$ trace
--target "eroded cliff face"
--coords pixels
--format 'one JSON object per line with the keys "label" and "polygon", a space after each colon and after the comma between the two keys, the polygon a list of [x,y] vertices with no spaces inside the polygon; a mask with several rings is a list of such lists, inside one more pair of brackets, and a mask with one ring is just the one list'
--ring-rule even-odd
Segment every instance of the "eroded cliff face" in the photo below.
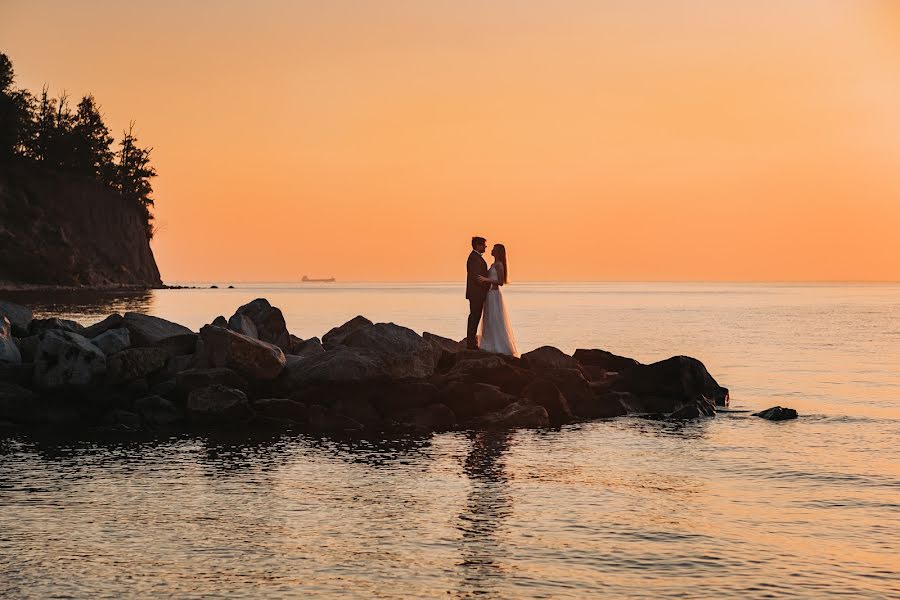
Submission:
{"label": "eroded cliff face", "polygon": [[120,195],[94,180],[21,165],[0,168],[0,283],[100,287],[132,286],[149,287],[162,285],[159,271],[147,238],[147,233],[138,208],[125,202]]}

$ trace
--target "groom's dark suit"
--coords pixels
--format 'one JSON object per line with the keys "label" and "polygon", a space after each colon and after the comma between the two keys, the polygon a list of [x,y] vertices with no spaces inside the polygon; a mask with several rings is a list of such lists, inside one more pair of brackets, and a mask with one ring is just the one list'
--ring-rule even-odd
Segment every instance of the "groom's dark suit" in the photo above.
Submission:
{"label": "groom's dark suit", "polygon": [[470,253],[467,262],[466,298],[470,301],[470,314],[468,318],[467,339],[467,348],[472,349],[477,348],[477,331],[482,315],[486,297],[490,285],[478,281],[478,275],[487,277],[488,271],[486,262],[479,253],[474,250]]}

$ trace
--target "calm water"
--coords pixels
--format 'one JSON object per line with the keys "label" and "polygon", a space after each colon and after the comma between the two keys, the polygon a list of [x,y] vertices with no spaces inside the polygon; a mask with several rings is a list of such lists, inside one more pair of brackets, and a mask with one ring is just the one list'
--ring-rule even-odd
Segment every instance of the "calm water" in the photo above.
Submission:
{"label": "calm water", "polygon": [[[734,408],[761,409],[778,403],[799,409],[800,420],[773,424],[738,412],[684,425],[626,418],[563,428],[558,431],[479,435],[457,433],[385,441],[319,439],[293,435],[273,439],[49,440],[18,437],[0,441],[0,595],[14,597],[296,597],[306,595],[376,597],[674,597],[685,598],[898,597],[900,586],[900,285],[564,284],[520,284],[504,292],[523,350],[547,343],[563,348],[600,347],[648,361],[685,353],[700,358],[732,395]],[[301,337],[317,335],[359,313],[456,338],[464,337],[466,307],[459,285],[360,285],[240,286],[233,290],[165,290],[120,297],[16,295],[43,313],[94,321],[114,310],[141,310],[196,327],[263,295],[284,311],[290,330]]]}

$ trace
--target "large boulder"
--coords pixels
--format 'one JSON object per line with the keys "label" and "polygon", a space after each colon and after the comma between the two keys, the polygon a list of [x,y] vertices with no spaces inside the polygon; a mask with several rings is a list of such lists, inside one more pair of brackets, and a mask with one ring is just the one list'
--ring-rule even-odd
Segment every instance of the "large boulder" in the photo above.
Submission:
{"label": "large boulder", "polygon": [[150,347],[164,350],[169,357],[173,356],[186,355],[195,353],[200,335],[191,332],[168,337],[153,343]]}
{"label": "large boulder", "polygon": [[14,338],[21,355],[22,362],[30,363],[34,361],[39,343],[40,339],[39,335],[34,335],[21,338]]}
{"label": "large boulder", "polygon": [[35,360],[33,379],[33,386],[42,389],[53,389],[86,386],[98,380],[106,372],[106,357],[102,351],[81,335],[64,330],[51,330],[41,334]]}
{"label": "large boulder", "polygon": [[282,398],[266,398],[255,401],[252,406],[256,413],[267,417],[282,419],[287,419],[299,423],[305,423],[308,419],[308,407],[304,403]]}
{"label": "large boulder", "polygon": [[29,332],[32,336],[46,331],[59,330],[67,331],[80,334],[85,328],[79,323],[72,320],[57,318],[43,318],[32,320],[29,326]]}
{"label": "large boulder", "polygon": [[585,377],[579,369],[548,369],[542,372],[543,377],[553,382],[566,399],[569,407],[578,412],[576,408],[585,403],[591,402],[594,398],[594,393]]}
{"label": "large boulder", "polygon": [[607,392],[594,395],[590,400],[583,400],[575,404],[571,405],[573,412],[579,417],[585,419],[593,419],[610,418],[627,415],[629,411],[625,401],[630,398],[630,394],[613,392]]}
{"label": "large boulder", "polygon": [[124,326],[128,328],[133,346],[138,347],[149,347],[156,343],[171,337],[192,333],[190,329],[181,325],[161,318],[134,312],[126,312],[124,316]]}
{"label": "large boulder", "polygon": [[515,396],[505,393],[498,387],[483,383],[453,382],[441,390],[440,395],[441,402],[447,405],[461,421],[466,421],[484,414],[496,411],[516,401]]}
{"label": "large boulder", "polygon": [[5,316],[0,317],[0,365],[19,365],[22,361],[21,353],[11,333],[11,325],[9,319]]}
{"label": "large boulder", "polygon": [[0,381],[0,421],[9,421],[17,423],[29,423],[35,420],[36,417],[38,397],[35,393],[21,386],[12,383]]}
{"label": "large boulder", "polygon": [[305,358],[325,353],[325,349],[319,339],[315,337],[304,340],[291,336],[291,354],[303,358]]}
{"label": "large boulder", "polygon": [[129,348],[116,353],[107,358],[107,383],[111,385],[117,385],[143,378],[162,369],[166,363],[168,356],[164,350],[156,348]]}
{"label": "large boulder", "polygon": [[234,331],[252,338],[259,339],[259,333],[257,328],[252,319],[248,316],[239,312],[234,315],[228,320],[227,329]]}
{"label": "large boulder", "polygon": [[579,365],[577,360],[554,347],[550,346],[543,346],[521,356],[522,362],[527,369],[538,371],[549,369],[577,369]]}
{"label": "large boulder", "polygon": [[634,359],[617,355],[601,349],[577,349],[572,357],[583,366],[590,367],[596,367],[608,372],[616,372],[621,373],[633,367],[642,364]]}
{"label": "large boulder", "polygon": [[774,421],[790,420],[798,418],[798,414],[796,410],[791,408],[787,408],[779,406],[775,406],[753,414],[755,416],[763,418],[767,420]]}
{"label": "large boulder", "polygon": [[392,323],[379,323],[358,328],[343,339],[342,346],[369,351],[380,359],[385,370],[392,378],[426,378],[434,372],[433,350],[430,344],[412,330]]}
{"label": "large boulder", "polygon": [[124,319],[121,314],[114,313],[99,322],[85,328],[81,333],[86,338],[92,339],[105,332],[114,329],[124,327]]}
{"label": "large boulder", "polygon": [[387,382],[380,385],[366,384],[367,397],[379,413],[386,418],[402,419],[401,417],[438,401],[439,392],[436,386],[427,382],[411,380],[398,382]]}
{"label": "large boulder", "polygon": [[129,348],[131,344],[129,331],[125,328],[119,328],[117,329],[110,329],[92,338],[90,341],[108,356]]}
{"label": "large boulder", "polygon": [[253,416],[253,412],[243,391],[216,384],[193,390],[188,397],[186,411],[188,418],[193,422],[204,424],[233,423],[247,420]]}
{"label": "large boulder", "polygon": [[456,416],[450,408],[442,403],[437,403],[421,407],[410,411],[401,417],[400,421],[410,425],[418,430],[431,432],[438,431],[446,431],[452,429],[456,423]]}
{"label": "large boulder", "polygon": [[212,368],[208,369],[189,369],[176,374],[176,394],[181,398],[186,398],[194,390],[215,384],[240,390],[246,393],[250,389],[247,380],[235,371],[227,368]]}
{"label": "large boulder", "polygon": [[532,373],[509,362],[502,357],[495,355],[487,355],[479,358],[467,358],[456,363],[444,377],[448,381],[464,381],[482,383],[499,387],[503,392],[517,396],[536,377]]}
{"label": "large boulder", "polygon": [[285,353],[291,352],[291,345],[290,338],[282,311],[276,307],[271,306],[267,299],[259,298],[238,308],[234,316],[243,315],[249,318],[257,331],[257,335],[252,337],[257,337],[261,340],[277,346]]}
{"label": "large boulder", "polygon": [[309,427],[316,431],[353,433],[361,431],[365,429],[364,425],[348,416],[336,413],[327,409],[320,405],[316,404],[309,407]]}
{"label": "large boulder", "polygon": [[331,350],[341,345],[346,337],[358,329],[364,327],[374,325],[371,321],[362,316],[357,316],[349,321],[338,327],[333,328],[322,337],[322,341],[323,347],[327,350]]}
{"label": "large boulder", "polygon": [[335,349],[299,360],[286,367],[279,383],[286,392],[301,387],[319,384],[350,383],[382,381],[390,379],[378,355],[370,351],[342,346]]}
{"label": "large boulder", "polygon": [[713,401],[716,406],[727,406],[729,402],[729,392],[727,388],[721,387],[709,373],[703,363],[694,358],[683,356],[676,356],[671,358],[648,365],[636,365],[624,372],[621,377],[613,382],[610,387],[611,391],[627,392],[645,402],[646,412],[661,412],[670,413],[701,396]]}
{"label": "large boulder", "polygon": [[528,385],[523,391],[523,397],[531,404],[544,407],[547,412],[550,424],[554,426],[558,426],[574,421],[574,416],[566,399],[553,382],[546,379],[538,379]]}
{"label": "large boulder", "polygon": [[165,398],[156,395],[152,395],[135,400],[134,405],[134,409],[146,423],[155,426],[167,426],[172,425],[178,422],[183,418],[181,413],[173,403]]}
{"label": "large boulder", "polygon": [[548,428],[550,422],[548,414],[544,407],[523,402],[515,402],[498,411],[481,416],[477,422],[478,426],[485,429],[507,429],[530,428]]}
{"label": "large boulder", "polygon": [[432,348],[434,359],[434,366],[438,365],[444,353],[454,354],[465,350],[465,344],[457,341],[428,332],[423,332],[422,336],[424,340],[430,344]]}
{"label": "large boulder", "polygon": [[252,379],[269,380],[275,379],[281,372],[286,362],[284,353],[278,346],[212,325],[206,325],[201,329],[200,334],[208,364],[212,367],[224,367],[231,368]]}
{"label": "large boulder", "polygon": [[33,317],[32,311],[26,307],[9,301],[0,300],[0,317],[7,317],[10,322],[12,334],[17,337],[26,337],[29,333],[29,327]]}

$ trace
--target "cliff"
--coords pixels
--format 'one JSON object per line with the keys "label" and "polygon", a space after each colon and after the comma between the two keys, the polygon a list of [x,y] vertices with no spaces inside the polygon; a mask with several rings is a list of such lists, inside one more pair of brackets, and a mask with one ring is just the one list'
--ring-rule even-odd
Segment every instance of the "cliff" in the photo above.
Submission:
{"label": "cliff", "polygon": [[141,217],[139,208],[126,203],[118,193],[91,179],[39,169],[27,164],[0,168],[0,285],[25,284],[57,286],[112,287],[152,287],[162,285],[160,274],[148,241],[146,225]]}

